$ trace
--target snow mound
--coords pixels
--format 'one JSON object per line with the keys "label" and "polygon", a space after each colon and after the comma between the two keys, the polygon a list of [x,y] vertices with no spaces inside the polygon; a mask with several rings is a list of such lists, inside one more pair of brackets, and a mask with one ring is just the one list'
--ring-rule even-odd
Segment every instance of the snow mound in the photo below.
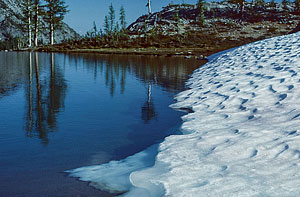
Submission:
{"label": "snow mound", "polygon": [[[246,45],[217,55],[211,58],[207,64],[196,70],[188,83],[190,89],[181,93],[176,97],[177,103],[172,105],[173,108],[186,108],[191,109],[195,112],[183,116],[184,122],[182,126],[185,135],[176,135],[167,137],[159,146],[154,167],[142,166],[127,173],[131,186],[124,190],[129,191],[126,195],[131,196],[234,196],[300,196],[300,73],[300,33],[273,38]],[[103,172],[94,172],[88,168],[85,173],[91,173],[91,176],[101,177]],[[106,164],[101,167],[107,167],[112,170],[121,170]],[[111,177],[113,183],[119,177],[114,175]],[[119,167],[128,161],[122,160]],[[87,178],[86,181],[94,181]],[[143,191],[145,195],[141,195]]]}

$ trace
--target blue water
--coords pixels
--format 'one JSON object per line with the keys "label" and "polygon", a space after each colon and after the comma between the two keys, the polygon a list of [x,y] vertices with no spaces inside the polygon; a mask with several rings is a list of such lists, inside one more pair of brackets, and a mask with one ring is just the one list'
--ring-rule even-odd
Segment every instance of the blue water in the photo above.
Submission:
{"label": "blue water", "polygon": [[159,142],[169,135],[178,133],[182,114],[167,107],[174,102],[173,96],[185,88],[184,84],[194,69],[200,66],[201,62],[179,58],[88,54],[65,54],[17,52],[0,53],[0,186],[0,196],[106,196],[110,196],[68,176],[63,171],[83,166],[106,163],[112,160],[119,160],[143,150],[155,143]]}

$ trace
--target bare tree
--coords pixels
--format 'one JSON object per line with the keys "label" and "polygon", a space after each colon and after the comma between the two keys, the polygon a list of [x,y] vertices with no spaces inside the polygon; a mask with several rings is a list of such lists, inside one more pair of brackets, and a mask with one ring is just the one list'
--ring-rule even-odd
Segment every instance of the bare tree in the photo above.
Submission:
{"label": "bare tree", "polygon": [[34,14],[34,22],[33,20],[34,24],[34,46],[37,47],[38,45],[38,40],[39,28],[40,28],[39,25],[40,20],[39,22],[40,11],[41,7],[40,9],[40,1],[38,0],[34,0],[33,8]]}
{"label": "bare tree", "polygon": [[147,2],[146,7],[148,7],[148,13],[151,14],[152,13],[151,8],[151,0],[148,0],[148,4]]}

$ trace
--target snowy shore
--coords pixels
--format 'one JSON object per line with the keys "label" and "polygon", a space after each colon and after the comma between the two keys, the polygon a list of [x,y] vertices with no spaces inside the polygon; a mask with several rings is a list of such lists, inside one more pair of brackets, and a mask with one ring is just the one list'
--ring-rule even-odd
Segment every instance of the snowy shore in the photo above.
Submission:
{"label": "snowy shore", "polygon": [[[96,187],[113,191],[130,191],[124,196],[260,196],[300,196],[300,73],[300,33],[273,38],[246,45],[211,57],[209,62],[194,72],[188,83],[190,89],[181,93],[176,97],[177,102],[170,107],[177,108],[189,108],[195,112],[184,115],[182,129],[185,135],[176,135],[167,137],[162,143],[121,161],[114,161],[104,165],[85,167],[69,171],[71,175],[90,182]],[[154,166],[149,158],[153,158],[157,152]]]}

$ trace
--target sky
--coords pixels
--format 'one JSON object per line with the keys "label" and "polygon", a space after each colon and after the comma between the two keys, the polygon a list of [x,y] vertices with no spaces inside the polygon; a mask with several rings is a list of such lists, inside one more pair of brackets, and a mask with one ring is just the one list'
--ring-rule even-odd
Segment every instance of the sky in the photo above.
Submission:
{"label": "sky", "polygon": [[[66,4],[70,11],[66,15],[64,21],[72,28],[80,34],[85,34],[88,30],[92,29],[93,24],[94,20],[98,28],[103,28],[104,18],[108,13],[108,8],[111,2],[116,11],[116,19],[119,19],[119,11],[122,4],[124,8],[126,13],[126,20],[128,25],[135,21],[138,17],[148,13],[146,5],[148,1],[146,0],[65,0]],[[171,2],[176,3],[182,3],[183,0],[152,0],[152,11],[156,12],[161,10],[161,8],[167,5]],[[185,3],[195,4],[198,0],[184,0],[184,4]]]}

